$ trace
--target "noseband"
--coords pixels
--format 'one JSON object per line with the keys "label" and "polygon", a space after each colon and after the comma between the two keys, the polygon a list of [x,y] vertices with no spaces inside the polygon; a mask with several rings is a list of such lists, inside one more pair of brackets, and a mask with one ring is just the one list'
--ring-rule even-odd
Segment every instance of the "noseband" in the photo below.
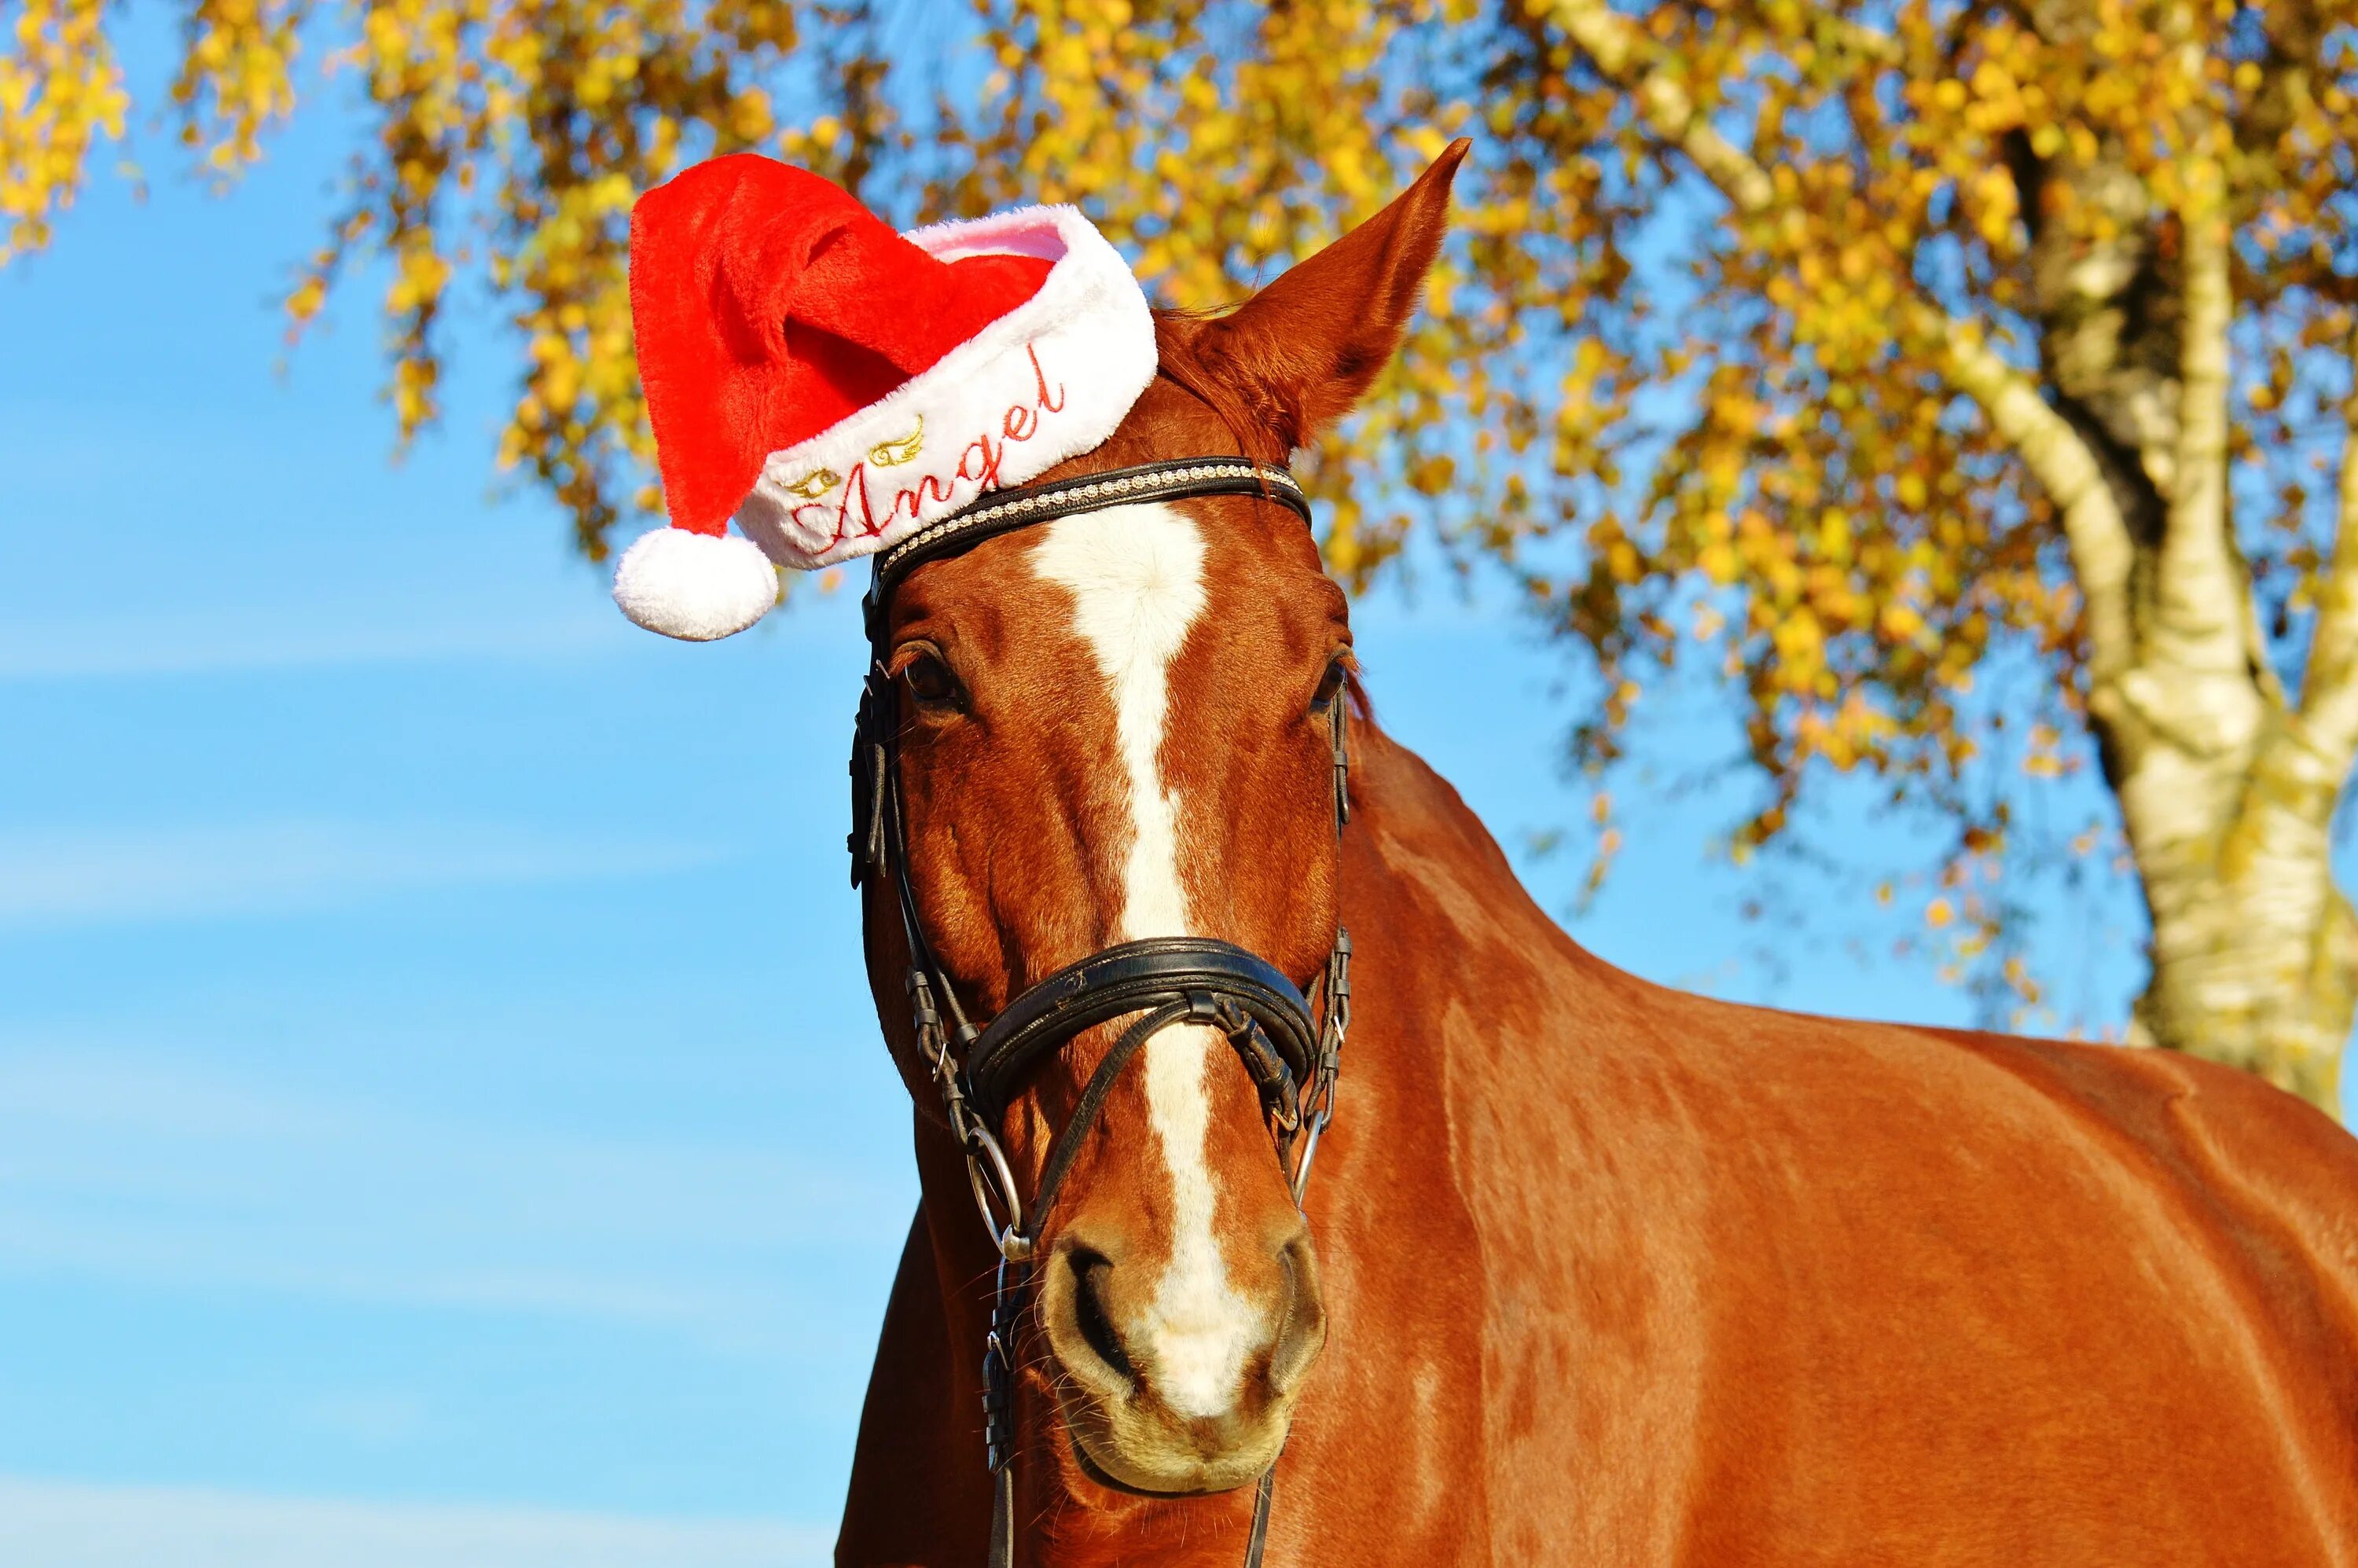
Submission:
{"label": "noseband", "polygon": [[[852,753],[852,883],[890,874],[912,958],[906,979],[917,1044],[941,1097],[943,1117],[961,1147],[977,1206],[1001,1259],[984,1362],[987,1456],[995,1481],[990,1568],[1012,1568],[1012,1348],[1033,1260],[1060,1185],[1123,1069],[1154,1033],[1184,1022],[1211,1027],[1230,1044],[1252,1078],[1297,1206],[1302,1202],[1318,1141],[1332,1118],[1336,1075],[1349,1018],[1349,935],[1340,928],[1314,990],[1323,993],[1320,1017],[1292,979],[1247,948],[1208,937],[1166,936],[1121,943],[1092,954],[1032,985],[980,1030],[970,1022],[925,936],[910,879],[887,638],[891,594],[917,568],[1014,529],[1116,506],[1225,495],[1258,496],[1311,519],[1304,492],[1287,470],[1232,457],[1139,466],[997,492],[878,557],[863,610],[871,648]],[[1026,1206],[995,1130],[1032,1065],[1092,1027],[1137,1014],[1091,1076],[1067,1125],[1055,1138],[1038,1188]],[[1347,820],[1345,694],[1336,692],[1331,708],[1336,827]],[[1259,1568],[1273,1490],[1274,1465],[1259,1482],[1245,1565]]]}

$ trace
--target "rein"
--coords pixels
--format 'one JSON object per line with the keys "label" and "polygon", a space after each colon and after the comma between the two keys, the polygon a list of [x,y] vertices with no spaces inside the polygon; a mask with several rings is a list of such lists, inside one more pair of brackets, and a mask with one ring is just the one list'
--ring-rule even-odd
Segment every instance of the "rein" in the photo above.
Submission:
{"label": "rein", "polygon": [[[1336,1084],[1350,1013],[1349,935],[1340,927],[1314,991],[1321,995],[1320,1015],[1290,979],[1250,950],[1209,937],[1170,936],[1124,942],[1095,953],[1029,987],[982,1029],[970,1022],[926,938],[911,882],[887,642],[891,594],[917,568],[1021,527],[1115,506],[1221,495],[1256,495],[1311,519],[1308,499],[1288,470],[1238,458],[1209,458],[1138,466],[995,492],[880,556],[862,609],[871,646],[852,752],[852,884],[890,874],[911,957],[906,981],[916,1040],[941,1097],[943,1118],[961,1148],[977,1207],[1000,1258],[984,1360],[987,1462],[994,1478],[990,1568],[1011,1568],[1013,1558],[1013,1346],[1039,1241],[1063,1181],[1123,1070],[1153,1034],[1182,1022],[1210,1026],[1230,1044],[1253,1080],[1297,1206],[1302,1202],[1318,1142],[1333,1116]],[[1038,1188],[1026,1206],[994,1130],[1032,1065],[1089,1029],[1128,1014],[1138,1014],[1091,1076],[1069,1121],[1055,1136]],[[1336,831],[1347,821],[1345,694],[1336,692],[1330,709]],[[1260,1568],[1274,1487],[1274,1463],[1259,1480],[1245,1566]]]}

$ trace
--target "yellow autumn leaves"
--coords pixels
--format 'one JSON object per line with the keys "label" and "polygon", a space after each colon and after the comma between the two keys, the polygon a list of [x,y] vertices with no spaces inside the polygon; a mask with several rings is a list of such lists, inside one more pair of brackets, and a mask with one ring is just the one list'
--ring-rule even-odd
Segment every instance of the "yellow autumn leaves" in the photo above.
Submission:
{"label": "yellow autumn leaves", "polygon": [[98,141],[121,139],[130,103],[123,75],[105,31],[103,0],[17,0],[7,36],[0,40],[0,260],[46,243],[53,219],[71,203],[83,182],[92,151]]}

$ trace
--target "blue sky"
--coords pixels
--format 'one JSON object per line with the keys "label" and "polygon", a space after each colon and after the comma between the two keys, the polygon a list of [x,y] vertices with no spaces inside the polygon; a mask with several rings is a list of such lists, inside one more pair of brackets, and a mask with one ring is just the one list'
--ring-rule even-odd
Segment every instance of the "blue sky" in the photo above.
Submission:
{"label": "blue sky", "polygon": [[[62,226],[55,250],[0,274],[0,1559],[15,1568],[729,1567],[824,1561],[882,1299],[914,1200],[905,1102],[875,1040],[843,863],[844,752],[860,654],[849,597],[808,594],[752,634],[706,648],[671,644],[623,623],[547,503],[493,494],[489,458],[511,350],[485,317],[459,327],[446,428],[393,463],[364,277],[280,375],[276,285],[312,240],[338,151],[315,122],[227,200],[199,195],[150,137],[151,198],[103,181]],[[1758,883],[1710,857],[1731,796],[1624,786],[1631,848],[1576,935],[1651,977],[1812,1010],[1963,1022],[1971,1008],[1866,912],[1819,910],[1836,940],[1789,945],[1737,913]],[[1358,638],[1387,725],[1452,776],[1504,839],[1582,818],[1553,762],[1564,669],[1523,624],[1473,600],[1434,592],[1362,606]],[[2041,951],[2083,1009],[2115,1017],[2139,979],[2134,902],[2117,886],[2045,922]],[[1920,864],[1909,829],[1835,800],[1862,857]],[[1705,719],[1673,711],[1656,737],[1671,754],[1712,743]],[[1563,908],[1574,861],[1533,864],[1536,891]]]}

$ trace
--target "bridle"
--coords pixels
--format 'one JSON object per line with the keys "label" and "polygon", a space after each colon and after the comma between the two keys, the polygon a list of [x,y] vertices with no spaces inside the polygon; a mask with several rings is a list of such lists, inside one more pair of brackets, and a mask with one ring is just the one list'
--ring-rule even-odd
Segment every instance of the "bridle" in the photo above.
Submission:
{"label": "bridle", "polygon": [[[1017,528],[1109,507],[1222,495],[1260,496],[1311,520],[1307,498],[1287,470],[1230,457],[1153,463],[994,492],[875,557],[874,579],[862,604],[870,648],[850,762],[853,801],[852,884],[889,873],[911,955],[906,982],[917,1045],[940,1095],[943,1118],[961,1148],[977,1207],[1000,1257],[984,1364],[987,1460],[995,1483],[990,1568],[1011,1568],[1013,1552],[1013,1346],[1039,1239],[1062,1183],[1124,1068],[1153,1034],[1182,1022],[1211,1026],[1230,1044],[1252,1078],[1296,1204],[1302,1203],[1318,1142],[1333,1116],[1336,1084],[1350,1013],[1349,935],[1340,927],[1314,991],[1323,996],[1319,1015],[1291,979],[1247,948],[1208,937],[1170,936],[1124,942],[1095,953],[1033,984],[980,1030],[969,1021],[926,938],[911,883],[887,641],[891,594],[917,568]],[[1037,1191],[1026,1206],[995,1130],[1031,1065],[1097,1024],[1137,1014],[1092,1074],[1067,1124],[1054,1139]],[[1345,693],[1331,698],[1334,814],[1338,834],[1348,816]],[[1260,1564],[1273,1490],[1274,1464],[1259,1480],[1245,1568]]]}

